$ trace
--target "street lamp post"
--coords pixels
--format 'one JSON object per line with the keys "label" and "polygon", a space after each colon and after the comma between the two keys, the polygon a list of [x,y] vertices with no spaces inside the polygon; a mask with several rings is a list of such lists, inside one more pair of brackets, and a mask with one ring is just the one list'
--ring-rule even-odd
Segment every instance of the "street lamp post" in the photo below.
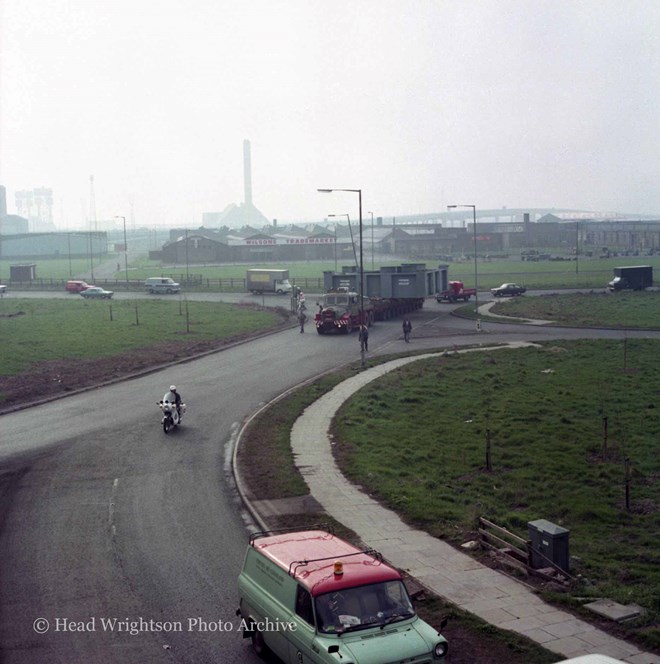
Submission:
{"label": "street lamp post", "polygon": [[127,291],[129,288],[128,268],[127,255],[127,245],[126,224],[126,220],[125,216],[115,216],[118,220],[119,218],[123,220],[123,226],[124,248],[124,253],[125,273],[126,285]]}
{"label": "street lamp post", "polygon": [[371,216],[371,243],[372,271],[375,270],[374,255],[374,215],[372,211],[368,211]]}
{"label": "street lamp post", "polygon": [[477,236],[476,213],[476,205],[466,204],[461,205],[447,205],[448,209],[463,208],[471,208],[473,212],[473,233],[474,255],[474,269],[475,291],[475,313],[477,316],[477,330],[481,329],[480,321],[478,315],[479,315],[478,306],[479,308],[478,299],[478,279],[477,256]]}
{"label": "street lamp post", "polygon": [[[351,234],[352,239],[352,231],[350,223],[350,218],[349,214],[345,213],[343,214],[330,214],[327,216],[332,218],[341,217],[346,217],[347,219],[349,230]],[[335,221],[335,272],[339,271],[338,270],[337,259],[337,226]]]}
{"label": "street lamp post", "polygon": [[[363,256],[363,230],[362,207],[362,189],[317,189],[321,193],[344,192],[358,193],[359,211],[359,242],[360,246],[359,267],[359,289],[360,325],[365,325],[364,314],[364,303],[363,299],[364,283]],[[361,342],[361,364],[364,368],[365,362],[365,356],[364,343]]]}

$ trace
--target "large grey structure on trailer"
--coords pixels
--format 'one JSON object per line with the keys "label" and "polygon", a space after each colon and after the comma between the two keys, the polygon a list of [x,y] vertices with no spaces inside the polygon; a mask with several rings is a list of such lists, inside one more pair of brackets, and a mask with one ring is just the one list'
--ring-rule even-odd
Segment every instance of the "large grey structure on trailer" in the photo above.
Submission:
{"label": "large grey structure on trailer", "polygon": [[[375,271],[363,271],[363,296],[397,299],[433,297],[439,292],[447,289],[448,279],[448,266],[440,265],[436,268],[427,268],[426,264],[410,263],[397,266],[385,266]],[[324,271],[324,287],[326,291],[345,289],[354,292],[360,293],[360,271],[354,266],[344,266],[341,272]]]}

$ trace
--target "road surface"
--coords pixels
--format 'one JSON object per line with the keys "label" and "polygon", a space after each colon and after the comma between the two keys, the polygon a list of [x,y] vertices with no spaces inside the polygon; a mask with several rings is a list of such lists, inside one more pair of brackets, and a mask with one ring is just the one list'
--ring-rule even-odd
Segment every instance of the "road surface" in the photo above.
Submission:
{"label": "road surface", "polygon": [[[250,525],[231,483],[230,459],[238,424],[265,402],[309,377],[359,357],[358,336],[320,336],[293,328],[170,369],[0,417],[0,659],[4,664],[152,662],[252,664],[260,661],[238,633],[236,582]],[[376,324],[370,336],[370,354],[518,339],[536,341],[552,338],[603,337],[622,338],[622,332],[488,324],[477,333],[473,322],[450,317],[453,307],[432,302],[411,317],[414,326],[411,345],[403,344],[400,319]],[[182,428],[167,436],[163,433],[156,403],[171,383],[176,383],[189,406]],[[658,337],[658,333],[626,332],[627,336]]]}

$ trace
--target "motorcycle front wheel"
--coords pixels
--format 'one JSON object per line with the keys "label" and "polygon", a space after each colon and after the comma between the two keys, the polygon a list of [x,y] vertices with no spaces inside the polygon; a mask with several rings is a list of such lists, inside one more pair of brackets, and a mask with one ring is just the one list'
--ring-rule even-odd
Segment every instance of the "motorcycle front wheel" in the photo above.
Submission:
{"label": "motorcycle front wheel", "polygon": [[163,427],[164,433],[168,434],[171,429],[173,428],[173,422],[171,418],[167,417],[163,419]]}

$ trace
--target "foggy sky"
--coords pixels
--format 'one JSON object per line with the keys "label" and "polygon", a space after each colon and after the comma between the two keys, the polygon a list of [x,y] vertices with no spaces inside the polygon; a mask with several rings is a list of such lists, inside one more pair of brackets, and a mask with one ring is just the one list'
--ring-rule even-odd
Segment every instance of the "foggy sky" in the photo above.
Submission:
{"label": "foggy sky", "polygon": [[94,176],[96,219],[130,216],[138,225],[200,225],[202,212],[218,211],[243,200],[243,139],[251,141],[253,202],[267,218],[286,220],[322,219],[330,213],[357,215],[357,197],[347,194],[320,195],[317,188],[362,188],[364,210],[382,216],[445,210],[446,204],[467,203],[483,208],[549,207],[660,214],[660,4],[655,0],[201,0],[0,0],[0,183],[7,187],[8,212],[15,213],[14,192],[42,186],[53,188],[55,222],[60,228],[80,227],[90,215],[90,175]]}

